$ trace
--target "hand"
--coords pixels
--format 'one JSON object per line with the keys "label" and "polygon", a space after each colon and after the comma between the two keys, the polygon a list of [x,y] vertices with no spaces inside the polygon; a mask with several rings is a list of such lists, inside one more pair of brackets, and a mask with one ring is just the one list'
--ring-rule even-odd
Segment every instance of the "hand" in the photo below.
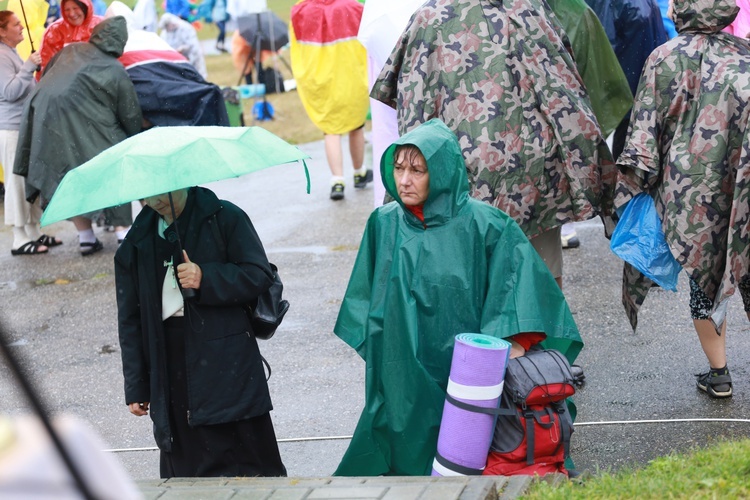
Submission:
{"label": "hand", "polygon": [[191,262],[185,250],[183,250],[183,254],[184,262],[177,266],[177,276],[181,286],[184,289],[188,288],[199,289],[202,277],[202,272],[200,267],[196,263]]}
{"label": "hand", "polygon": [[40,53],[36,52],[35,52],[31,54],[30,55],[28,59],[34,63],[35,65],[40,66],[41,64],[41,57]]}
{"label": "hand", "polygon": [[135,403],[130,403],[128,406],[131,413],[136,416],[144,416],[148,415],[149,406],[149,402],[137,402]]}
{"label": "hand", "polygon": [[511,345],[510,355],[509,356],[511,359],[519,357],[525,355],[526,350],[518,343],[516,341],[508,339],[510,341]]}

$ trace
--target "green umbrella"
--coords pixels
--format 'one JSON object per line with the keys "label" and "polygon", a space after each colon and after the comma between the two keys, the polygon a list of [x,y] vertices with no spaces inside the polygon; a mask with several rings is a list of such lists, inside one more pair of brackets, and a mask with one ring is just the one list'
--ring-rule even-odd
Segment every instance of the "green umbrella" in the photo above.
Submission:
{"label": "green umbrella", "polygon": [[46,225],[83,214],[184,188],[239,176],[276,165],[302,160],[307,178],[307,192],[310,188],[309,174],[304,160],[308,155],[266,130],[258,127],[156,127],[131,137],[113,146],[65,175],[44,211],[40,225]]}

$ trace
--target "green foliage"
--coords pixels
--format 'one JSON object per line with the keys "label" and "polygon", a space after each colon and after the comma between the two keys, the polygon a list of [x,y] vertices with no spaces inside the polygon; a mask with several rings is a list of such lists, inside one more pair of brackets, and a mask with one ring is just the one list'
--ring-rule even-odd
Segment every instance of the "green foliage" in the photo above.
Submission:
{"label": "green foliage", "polygon": [[576,499],[580,498],[593,499],[628,498],[651,499],[674,498],[706,499],[721,498],[750,498],[750,439],[732,442],[726,441],[707,448],[697,448],[686,454],[675,454],[653,460],[644,469],[635,469],[623,470],[615,474],[605,473],[580,481],[574,480],[556,487],[542,481],[537,482],[523,498],[536,499]]}

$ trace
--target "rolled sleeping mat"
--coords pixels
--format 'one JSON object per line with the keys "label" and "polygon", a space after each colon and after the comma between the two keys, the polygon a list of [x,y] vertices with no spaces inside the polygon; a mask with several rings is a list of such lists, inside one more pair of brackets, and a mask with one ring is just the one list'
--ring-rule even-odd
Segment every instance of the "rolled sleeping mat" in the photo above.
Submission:
{"label": "rolled sleeping mat", "polygon": [[511,345],[507,341],[487,335],[470,333],[456,335],[446,398],[438,438],[436,458],[433,463],[432,476],[481,475],[486,463],[493,435],[496,416],[492,412],[484,413],[470,409],[466,405],[482,408],[494,409],[498,407],[503,388],[503,382]]}

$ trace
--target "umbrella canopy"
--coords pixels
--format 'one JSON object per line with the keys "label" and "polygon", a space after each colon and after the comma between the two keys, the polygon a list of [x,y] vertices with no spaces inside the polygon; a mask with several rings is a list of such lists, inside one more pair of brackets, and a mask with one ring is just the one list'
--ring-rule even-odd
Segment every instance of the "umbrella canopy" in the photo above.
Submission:
{"label": "umbrella canopy", "polygon": [[49,3],[43,0],[9,0],[5,8],[14,12],[19,17],[26,27],[26,33],[24,33],[24,40],[17,45],[16,50],[17,52],[25,61],[32,52],[40,48],[45,29],[44,25],[46,21],[49,7]]}
{"label": "umbrella canopy", "polygon": [[68,172],[59,185],[43,214],[41,224],[46,225],[83,214],[187,187],[239,176],[276,165],[303,160],[309,191],[309,176],[304,160],[309,156],[261,127],[156,127],[131,137],[109,148],[82,165]]}
{"label": "umbrella canopy", "polygon": [[236,19],[238,29],[240,34],[252,47],[254,51],[264,50],[277,51],[289,42],[288,26],[277,15],[270,11],[263,12],[241,16]]}

